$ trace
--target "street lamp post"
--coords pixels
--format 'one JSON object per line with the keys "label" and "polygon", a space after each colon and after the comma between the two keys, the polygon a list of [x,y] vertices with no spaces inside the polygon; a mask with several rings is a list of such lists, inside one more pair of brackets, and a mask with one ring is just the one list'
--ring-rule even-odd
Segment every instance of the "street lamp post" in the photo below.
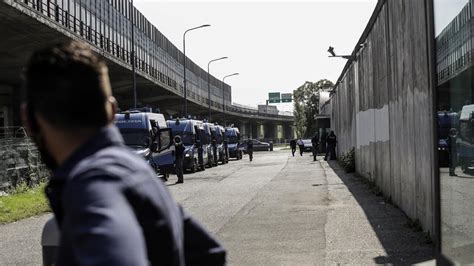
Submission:
{"label": "street lamp post", "polygon": [[224,127],[226,126],[225,115],[225,95],[224,84],[225,84],[224,82],[227,77],[236,76],[234,75],[239,75],[239,73],[234,73],[223,77],[222,81],[222,85],[223,101],[223,119]]}
{"label": "street lamp post", "polygon": [[136,71],[135,62],[136,64],[135,55],[135,50],[134,31],[134,9],[133,0],[131,0],[130,16],[131,26],[131,58],[132,64],[133,80],[133,84],[134,104],[134,108],[137,108],[137,99],[136,80]]}
{"label": "street lamp post", "polygon": [[227,57],[223,57],[215,59],[214,59],[208,62],[207,73],[208,73],[207,77],[208,89],[208,121],[211,122],[211,100],[210,83],[210,72],[209,68],[211,63],[217,61],[229,58]]}
{"label": "street lamp post", "polygon": [[184,66],[183,82],[184,94],[184,114],[186,118],[188,114],[187,111],[187,96],[186,77],[186,48],[185,41],[186,33],[190,31],[202,28],[212,26],[208,24],[205,24],[200,26],[191,28],[185,31],[183,35],[183,42]]}

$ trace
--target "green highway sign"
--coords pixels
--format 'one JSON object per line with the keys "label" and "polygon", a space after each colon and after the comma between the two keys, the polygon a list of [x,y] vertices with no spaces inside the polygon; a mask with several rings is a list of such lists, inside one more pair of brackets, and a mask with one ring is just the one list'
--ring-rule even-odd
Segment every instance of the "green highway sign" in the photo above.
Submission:
{"label": "green highway sign", "polygon": [[269,98],[268,102],[271,103],[280,103],[281,99],[280,98],[280,93],[278,92],[271,92],[273,93],[269,93]]}
{"label": "green highway sign", "polygon": [[282,93],[281,96],[281,102],[284,103],[292,102],[292,94],[290,93]]}

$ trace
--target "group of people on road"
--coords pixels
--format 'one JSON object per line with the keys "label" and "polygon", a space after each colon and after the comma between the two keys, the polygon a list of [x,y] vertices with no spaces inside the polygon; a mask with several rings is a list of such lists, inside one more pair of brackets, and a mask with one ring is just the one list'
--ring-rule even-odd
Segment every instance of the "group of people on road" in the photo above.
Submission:
{"label": "group of people on road", "polygon": [[[316,161],[319,148],[320,145],[323,145],[322,151],[325,151],[325,155],[324,160],[336,160],[336,151],[335,151],[337,143],[337,138],[333,130],[328,136],[323,135],[320,144],[319,135],[315,134],[311,140],[313,159],[313,161]],[[305,149],[303,139],[299,138],[298,140],[294,139],[291,140],[290,143],[291,152],[293,157],[295,156],[296,148],[298,145],[300,154],[302,157]]]}

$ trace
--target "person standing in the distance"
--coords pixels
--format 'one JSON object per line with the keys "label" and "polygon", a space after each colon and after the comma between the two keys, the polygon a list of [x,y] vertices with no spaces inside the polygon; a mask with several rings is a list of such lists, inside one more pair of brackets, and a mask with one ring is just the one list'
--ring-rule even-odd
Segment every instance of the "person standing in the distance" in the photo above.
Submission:
{"label": "person standing in the distance", "polygon": [[327,144],[326,153],[324,160],[335,160],[336,158],[336,154],[335,150],[337,143],[337,139],[335,133],[334,135],[334,131],[331,131],[329,135],[327,136],[326,140]]}
{"label": "person standing in the distance", "polygon": [[248,139],[247,144],[247,148],[246,146],[247,152],[249,156],[250,161],[254,160],[253,159],[253,144],[252,139]]}
{"label": "person standing in the distance", "polygon": [[304,148],[304,143],[302,139],[300,137],[297,142],[297,144],[299,148],[300,156],[303,156]]}
{"label": "person standing in the distance", "polygon": [[54,265],[225,265],[225,251],[219,243],[175,202],[163,182],[157,179],[154,171],[146,161],[128,148],[114,122],[118,104],[113,96],[106,63],[83,42],[69,41],[47,47],[33,53],[28,62],[25,73],[24,99],[21,105],[21,118],[30,136],[35,143],[44,163],[52,172],[45,191],[58,226],[60,237],[57,258],[52,258]]}
{"label": "person standing in the distance", "polygon": [[184,183],[183,168],[183,164],[185,147],[184,146],[179,135],[175,136],[174,140],[175,150],[175,169],[177,176],[178,180],[176,184]]}
{"label": "person standing in the distance", "polygon": [[312,149],[313,157],[313,161],[316,161],[317,154],[318,152],[319,138],[318,134],[314,134],[316,135],[313,137],[311,141],[312,141]]}
{"label": "person standing in the distance", "polygon": [[451,128],[448,136],[447,141],[449,157],[449,175],[452,176],[457,176],[455,172],[457,161],[457,149],[456,145],[457,137],[457,131],[455,128]]}
{"label": "person standing in the distance", "polygon": [[327,132],[325,131],[324,130],[321,136],[321,151],[324,155],[326,152],[326,144]]}
{"label": "person standing in the distance", "polygon": [[198,162],[199,168],[201,171],[205,170],[204,161],[203,153],[204,151],[200,138],[198,138],[195,140],[195,144],[198,148]]}
{"label": "person standing in the distance", "polygon": [[295,138],[294,140],[293,138],[290,142],[290,146],[292,154],[293,158],[294,157],[296,150],[296,146],[297,146]]}
{"label": "person standing in the distance", "polygon": [[213,134],[212,138],[211,143],[213,151],[213,156],[214,162],[217,167],[218,164],[218,157],[217,144],[217,140],[215,136]]}
{"label": "person standing in the distance", "polygon": [[227,139],[224,139],[223,144],[224,150],[225,160],[223,160],[223,164],[226,163],[228,163],[229,157],[228,143]]}

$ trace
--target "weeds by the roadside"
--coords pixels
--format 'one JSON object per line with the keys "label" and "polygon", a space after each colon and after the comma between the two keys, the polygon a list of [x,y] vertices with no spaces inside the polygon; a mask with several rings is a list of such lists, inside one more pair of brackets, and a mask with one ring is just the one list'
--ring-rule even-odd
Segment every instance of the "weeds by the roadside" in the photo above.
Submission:
{"label": "weeds by the roadside", "polygon": [[36,215],[47,212],[50,210],[44,191],[45,183],[42,183],[34,188],[30,188],[25,184],[21,184],[8,192],[7,196],[0,196],[0,224],[8,223]]}
{"label": "weeds by the roadside", "polygon": [[339,160],[340,163],[344,168],[347,173],[355,172],[355,150],[353,147],[351,150],[343,154],[342,155]]}

